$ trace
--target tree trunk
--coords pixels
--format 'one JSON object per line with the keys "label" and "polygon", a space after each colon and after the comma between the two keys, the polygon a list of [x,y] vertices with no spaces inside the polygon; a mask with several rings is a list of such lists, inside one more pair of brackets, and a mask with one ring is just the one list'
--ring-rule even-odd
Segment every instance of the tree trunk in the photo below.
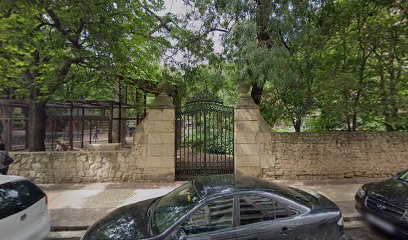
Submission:
{"label": "tree trunk", "polygon": [[28,130],[28,145],[29,151],[45,151],[46,122],[47,120],[46,109],[46,102],[36,102],[35,99],[30,99],[29,114],[29,118],[28,122],[29,126]]}
{"label": "tree trunk", "polygon": [[352,130],[352,128],[349,116],[346,116],[347,130],[349,132],[353,131]]}
{"label": "tree trunk", "polygon": [[263,88],[264,84],[263,83],[260,87],[257,83],[253,83],[252,86],[251,95],[254,101],[257,105],[260,105],[262,98]]}
{"label": "tree trunk", "polygon": [[388,121],[389,128],[387,128],[387,131],[394,131],[396,130],[395,126],[397,119],[398,115],[397,96],[397,87],[395,70],[394,63],[394,52],[395,48],[396,47],[392,46],[392,50],[390,52],[389,60],[387,70],[388,68],[389,82],[389,103],[388,101],[389,106],[387,106],[389,117],[389,123]]}
{"label": "tree trunk", "polygon": [[[47,119],[46,108],[46,101],[39,101],[38,98],[40,95],[40,89],[37,88],[34,83],[34,79],[39,75],[37,73],[33,73],[29,71],[25,71],[25,76],[30,83],[30,94],[28,114],[28,143],[27,143],[29,151],[45,151],[46,126]],[[35,52],[34,57],[38,63],[38,54]]]}
{"label": "tree trunk", "polygon": [[395,129],[393,125],[392,124],[391,125],[392,121],[389,111],[388,100],[388,96],[385,85],[385,78],[383,68],[382,66],[378,66],[379,70],[380,78],[380,87],[379,85],[380,92],[380,98],[382,106],[382,110],[384,119],[384,124],[387,131],[394,131]]}
{"label": "tree trunk", "polygon": [[3,119],[1,121],[1,128],[0,137],[0,141],[5,143],[5,150],[10,151],[11,151],[12,141],[12,133],[13,129],[12,128],[13,124],[13,120],[12,119],[13,115],[14,107],[9,106],[11,107],[2,106],[0,110],[0,115]]}
{"label": "tree trunk", "polygon": [[301,126],[302,122],[301,117],[297,117],[299,118],[294,119],[293,124],[295,131],[296,132],[301,132]]}
{"label": "tree trunk", "polygon": [[[258,7],[257,22],[258,26],[257,41],[258,47],[270,49],[272,47],[271,43],[271,39],[268,33],[267,26],[269,19],[270,10],[268,9],[268,5],[269,1],[267,0],[257,0],[257,9]],[[264,83],[260,83],[258,84],[255,80],[252,84],[252,86],[251,95],[254,101],[257,105],[260,105],[262,98]]]}
{"label": "tree trunk", "polygon": [[357,129],[357,113],[354,113],[352,117],[352,131],[356,131]]}
{"label": "tree trunk", "polygon": [[[29,151],[45,151],[45,147],[46,131],[47,122],[46,105],[48,101],[50,96],[58,90],[61,85],[65,83],[64,80],[66,76],[69,72],[71,68],[72,64],[80,62],[81,59],[68,59],[64,64],[59,71],[57,76],[61,81],[55,83],[48,88],[47,97],[40,95],[41,91],[36,85],[36,78],[40,75],[37,69],[40,62],[40,52],[37,50],[32,53],[33,61],[33,66],[34,70],[27,69],[23,75],[30,84],[30,95],[28,115],[28,142],[27,144]],[[40,97],[43,97],[43,100],[39,100]]]}

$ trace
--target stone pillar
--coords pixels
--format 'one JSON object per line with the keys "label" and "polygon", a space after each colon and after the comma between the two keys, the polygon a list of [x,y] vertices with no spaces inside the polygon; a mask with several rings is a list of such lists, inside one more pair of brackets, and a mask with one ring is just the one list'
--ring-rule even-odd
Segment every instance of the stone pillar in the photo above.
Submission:
{"label": "stone pillar", "polygon": [[260,147],[257,140],[258,133],[260,132],[260,122],[261,118],[260,113],[259,106],[255,104],[251,96],[248,96],[249,87],[243,86],[240,90],[240,95],[234,109],[234,118],[235,123],[234,132],[234,168],[235,174],[241,174],[249,176],[261,177],[260,158]]}
{"label": "stone pillar", "polygon": [[150,180],[160,180],[175,181],[175,108],[171,98],[165,94],[161,94],[156,97],[154,104],[150,108],[145,126],[147,141],[147,157],[144,164],[144,178]]}

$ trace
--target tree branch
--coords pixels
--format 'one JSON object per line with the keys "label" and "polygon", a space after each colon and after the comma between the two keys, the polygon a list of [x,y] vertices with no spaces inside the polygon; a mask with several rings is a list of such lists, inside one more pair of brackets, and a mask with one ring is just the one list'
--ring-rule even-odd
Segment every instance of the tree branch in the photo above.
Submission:
{"label": "tree branch", "polygon": [[156,18],[160,23],[157,28],[157,30],[151,30],[153,31],[149,32],[149,35],[151,35],[153,34],[162,28],[164,28],[169,32],[171,32],[173,28],[172,26],[168,25],[168,24],[173,21],[166,21],[162,18],[164,17],[159,16],[152,11],[148,8],[147,7],[143,7],[144,10]]}
{"label": "tree branch", "polygon": [[62,25],[61,21],[57,15],[56,15],[54,11],[48,8],[48,6],[44,6],[45,9],[48,14],[51,18],[53,20],[54,24],[49,24],[52,26],[56,27],[59,32],[60,30],[61,34],[62,34],[66,36],[67,35],[72,31],[70,30],[65,30]]}
{"label": "tree branch", "polygon": [[85,22],[81,17],[77,31],[76,29],[75,34],[74,38],[70,33],[73,33],[72,29],[64,29],[64,28],[60,19],[56,13],[51,9],[47,6],[44,6],[44,8],[54,23],[55,24],[49,23],[44,23],[47,25],[55,27],[63,36],[66,36],[68,41],[72,44],[74,48],[78,50],[82,48],[82,44],[79,43],[80,35],[80,34],[85,26]]}
{"label": "tree branch", "polygon": [[292,53],[291,50],[291,49],[284,39],[282,33],[280,29],[278,32],[278,33],[280,37],[281,42],[287,50],[291,53]]}
{"label": "tree branch", "polygon": [[209,32],[217,31],[227,33],[229,33],[229,31],[224,29],[215,28],[211,28],[210,27]]}
{"label": "tree branch", "polygon": [[49,88],[48,89],[47,95],[50,96],[58,90],[64,82],[65,80],[65,78],[69,72],[72,66],[72,64],[75,64],[83,62],[83,59],[81,58],[72,58],[68,60],[65,63],[58,72],[57,77],[58,81],[53,82],[53,84],[50,84]]}

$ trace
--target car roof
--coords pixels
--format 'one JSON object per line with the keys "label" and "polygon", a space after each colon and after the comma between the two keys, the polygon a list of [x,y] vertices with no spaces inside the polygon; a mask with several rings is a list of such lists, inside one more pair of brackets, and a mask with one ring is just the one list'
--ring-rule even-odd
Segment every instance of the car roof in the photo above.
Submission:
{"label": "car roof", "polygon": [[21,176],[7,175],[0,175],[0,184],[3,184],[7,182],[11,182],[21,180],[27,180],[27,178]]}
{"label": "car roof", "polygon": [[197,193],[201,198],[205,198],[225,193],[252,190],[258,190],[270,192],[285,196],[290,195],[299,195],[299,193],[290,188],[256,178],[242,175],[224,174],[226,175],[214,175],[199,177],[192,181],[195,189]]}

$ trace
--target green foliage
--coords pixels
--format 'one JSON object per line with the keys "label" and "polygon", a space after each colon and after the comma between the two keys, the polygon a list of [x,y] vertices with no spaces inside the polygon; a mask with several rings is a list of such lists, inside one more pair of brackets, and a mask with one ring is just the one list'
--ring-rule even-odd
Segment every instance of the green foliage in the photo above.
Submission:
{"label": "green foliage", "polygon": [[200,93],[207,91],[219,97],[227,105],[234,105],[238,94],[236,85],[234,80],[235,78],[235,65],[231,63],[221,62],[210,64],[203,64],[193,67],[187,68],[183,71],[173,67],[164,68],[162,72],[163,81],[168,81],[171,85],[175,86],[174,89],[171,89],[170,94],[174,97],[182,98],[184,103]]}
{"label": "green foliage", "polygon": [[315,85],[317,90],[316,97],[326,119],[335,119],[343,123],[341,128],[353,131],[360,129],[365,130],[383,130],[385,125],[390,130],[397,130],[397,123],[400,119],[398,111],[406,111],[407,98],[402,97],[403,93],[407,88],[406,70],[403,66],[407,64],[406,57],[407,43],[404,34],[406,30],[406,16],[401,12],[408,4],[401,2],[371,2],[354,0],[335,2],[334,7],[336,11],[328,17],[339,19],[333,26],[335,31],[330,32],[326,46],[322,52]]}
{"label": "green foliage", "polygon": [[68,1],[29,1],[18,0],[14,1],[1,1],[0,10],[0,90],[10,89],[15,97],[27,98],[34,95],[37,101],[47,101],[51,99],[77,98],[81,97],[92,98],[111,98],[118,77],[135,80],[142,79],[155,80],[163,39],[148,34],[158,26],[157,18],[150,11],[159,11],[162,5],[161,1],[97,0],[72,2]]}
{"label": "green foliage", "polygon": [[[346,1],[240,0],[184,0],[191,6],[183,18],[168,14],[161,17],[154,14],[162,9],[163,1],[95,0],[74,2],[66,1],[29,1],[18,0],[0,2],[0,91],[17,98],[31,98],[39,102],[58,100],[86,98],[93,99],[113,99],[118,78],[126,86],[143,88],[161,81],[168,82],[166,91],[181,104],[201,92],[208,91],[218,96],[228,105],[234,104],[237,96],[237,85],[245,82],[252,85],[252,96],[261,95],[260,107],[262,114],[268,123],[289,122],[299,131],[306,120],[307,131],[356,130],[388,131],[407,130],[408,93],[407,64],[407,13],[408,3],[404,1],[375,1],[353,0]],[[182,62],[175,63],[173,57],[181,53]],[[212,37],[216,36],[222,43],[221,50]],[[159,31],[159,26],[164,26],[168,31]],[[158,66],[160,57],[164,63],[163,67]]]}
{"label": "green foliage", "polygon": [[[186,138],[185,143],[193,147],[199,151],[204,151],[211,154],[233,154],[233,132],[229,131],[225,132],[219,132],[213,129],[207,129],[204,138],[204,132],[189,134]],[[206,140],[205,149],[204,148],[204,139]]]}
{"label": "green foliage", "polygon": [[204,22],[195,35],[217,32],[221,34],[224,51],[220,56],[235,64],[234,82],[238,84],[245,82],[253,86],[252,95],[256,101],[256,95],[262,94],[261,113],[270,124],[289,120],[298,131],[307,117],[318,112],[313,120],[307,123],[309,130],[318,131],[343,130],[353,131],[362,130],[385,131],[406,130],[408,105],[407,40],[406,36],[408,20],[404,10],[408,8],[407,1],[365,1],[361,0],[339,1],[301,1],[281,0],[269,1],[265,0],[251,1],[234,0],[228,1],[201,0],[187,2],[195,8],[186,17],[187,21],[198,20]]}

